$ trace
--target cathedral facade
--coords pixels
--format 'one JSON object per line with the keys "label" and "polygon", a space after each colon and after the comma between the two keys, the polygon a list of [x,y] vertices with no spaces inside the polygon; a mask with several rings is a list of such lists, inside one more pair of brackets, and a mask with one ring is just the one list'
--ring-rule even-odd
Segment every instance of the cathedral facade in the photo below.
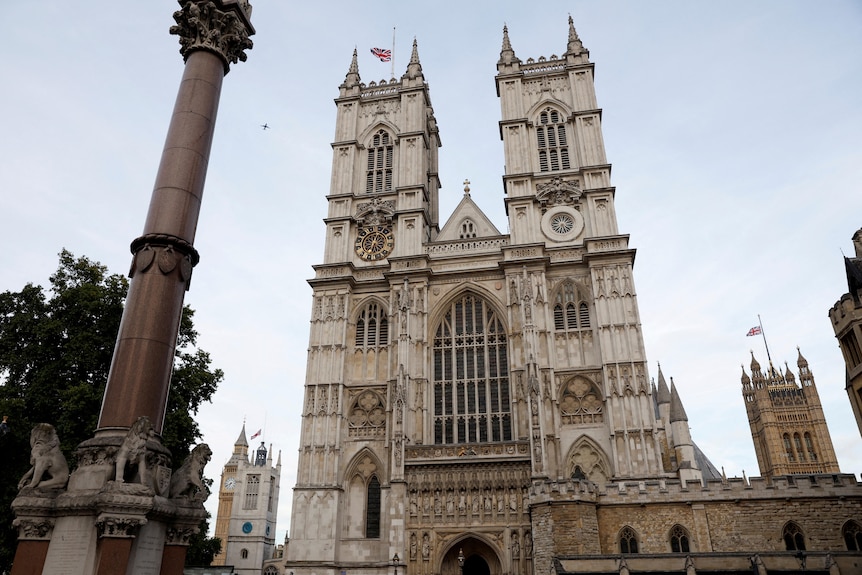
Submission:
{"label": "cathedral facade", "polygon": [[461,202],[441,226],[438,208],[438,151],[441,141],[415,41],[405,75],[389,82],[362,84],[355,54],[336,100],[337,115],[323,261],[316,266],[299,458],[288,543],[283,558],[267,562],[264,573],[302,575],[424,575],[590,573],[749,573],[798,566],[797,553],[826,574],[862,564],[862,490],[853,476],[836,474],[747,480],[724,477],[693,443],[680,394],[659,372],[657,385],[650,382],[633,274],[635,252],[619,229],[593,81],[594,67],[570,20],[564,54],[520,61],[505,30],[496,75],[505,159],[504,194],[509,234],[500,233],[471,197],[467,182]]}

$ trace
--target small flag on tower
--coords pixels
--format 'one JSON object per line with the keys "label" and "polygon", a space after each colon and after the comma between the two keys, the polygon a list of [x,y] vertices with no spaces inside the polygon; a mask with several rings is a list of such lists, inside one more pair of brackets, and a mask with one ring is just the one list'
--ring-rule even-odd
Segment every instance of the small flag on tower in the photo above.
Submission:
{"label": "small flag on tower", "polygon": [[749,336],[753,336],[761,334],[762,331],[760,326],[755,326],[750,329],[746,335],[747,337]]}
{"label": "small flag on tower", "polygon": [[260,428],[257,432],[252,435],[250,439],[253,440],[259,436],[261,435],[262,431]]}
{"label": "small flag on tower", "polygon": [[391,50],[378,48],[375,47],[370,50],[372,54],[383,62],[389,62],[391,59]]}

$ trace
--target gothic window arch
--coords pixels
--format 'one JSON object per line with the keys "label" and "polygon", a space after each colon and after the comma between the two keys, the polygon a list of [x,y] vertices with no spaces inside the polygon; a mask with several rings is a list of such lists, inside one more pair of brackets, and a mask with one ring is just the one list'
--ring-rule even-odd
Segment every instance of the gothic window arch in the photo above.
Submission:
{"label": "gothic window arch", "polygon": [[268,566],[263,570],[263,575],[279,575],[279,572],[277,567],[273,566]]}
{"label": "gothic window arch", "polygon": [[804,535],[800,527],[794,522],[788,522],[783,529],[782,536],[787,551],[804,551],[806,548],[804,539]]}
{"label": "gothic window arch", "polygon": [[799,433],[794,433],[793,439],[796,452],[800,461],[806,461],[805,451],[803,450],[802,441]]}
{"label": "gothic window arch", "polygon": [[385,432],[386,415],[384,402],[381,396],[374,391],[366,390],[359,394],[352,403],[348,417],[349,433],[350,437],[369,436],[383,436]]}
{"label": "gothic window arch", "polygon": [[620,552],[624,554],[637,554],[639,551],[637,534],[630,526],[626,526],[620,531],[619,540]]}
{"label": "gothic window arch", "polygon": [[817,456],[812,440],[810,433],[806,432],[804,434],[804,438],[806,449],[808,453],[809,458],[812,462],[817,460]]}
{"label": "gothic window arch", "polygon": [[388,344],[388,336],[389,338],[387,313],[383,306],[375,302],[366,305],[359,314],[356,323],[355,344],[356,348],[367,349],[385,348]]}
{"label": "gothic window arch", "polygon": [[591,325],[589,306],[582,291],[578,289],[575,283],[567,280],[556,292],[553,310],[555,330],[559,333],[571,332],[590,329]]}
{"label": "gothic window arch", "polygon": [[466,293],[451,302],[436,330],[433,345],[434,406],[433,413],[434,444],[444,444],[511,441],[512,428],[506,333],[502,322],[488,302],[472,293]]}
{"label": "gothic window arch", "polygon": [[260,486],[260,475],[246,475],[245,485],[246,483],[245,497],[243,509],[257,509],[258,498]]}
{"label": "gothic window arch", "polygon": [[690,538],[687,530],[680,525],[675,525],[670,532],[670,541],[671,551],[675,553],[686,553],[690,552]]}
{"label": "gothic window arch", "polygon": [[566,468],[568,476],[576,480],[588,481],[603,486],[611,475],[610,467],[602,450],[586,436],[582,436],[575,444],[568,455]]}
{"label": "gothic window arch", "polygon": [[469,219],[465,219],[460,225],[459,236],[460,239],[469,239],[477,237],[476,227],[473,221]]}
{"label": "gothic window arch", "polygon": [[370,451],[365,450],[357,456],[347,475],[349,479],[347,483],[347,515],[350,519],[345,523],[346,536],[353,538],[360,538],[379,539],[381,531],[381,485],[379,477],[379,471],[380,467],[376,458]]}
{"label": "gothic window arch", "polygon": [[858,551],[862,550],[862,527],[858,522],[850,520],[842,528],[842,536],[845,542],[845,545],[848,551]]}
{"label": "gothic window arch", "polygon": [[790,435],[786,433],[783,436],[783,441],[785,452],[786,457],[789,462],[795,462],[795,457],[791,443]]}
{"label": "gothic window arch", "polygon": [[582,377],[574,377],[564,387],[561,394],[560,403],[561,416],[563,424],[575,424],[573,425],[600,423],[603,421],[603,404],[600,391],[593,383]]}
{"label": "gothic window arch", "polygon": [[375,193],[392,191],[394,141],[388,132],[384,129],[380,129],[373,137],[367,151],[366,193]]}
{"label": "gothic window arch", "polygon": [[541,111],[537,119],[536,132],[540,172],[565,170],[570,168],[569,152],[566,131],[565,119],[562,113],[550,106]]}

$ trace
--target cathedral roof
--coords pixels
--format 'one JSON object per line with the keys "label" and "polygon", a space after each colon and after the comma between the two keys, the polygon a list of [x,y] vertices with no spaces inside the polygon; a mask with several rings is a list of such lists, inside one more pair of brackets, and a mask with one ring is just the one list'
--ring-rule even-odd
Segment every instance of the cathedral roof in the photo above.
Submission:
{"label": "cathedral roof", "polygon": [[[456,207],[438,235],[436,241],[453,241],[458,240],[500,236],[501,234],[491,221],[471,198],[469,191],[469,183],[465,182],[464,196],[461,201]],[[465,237],[461,226],[469,221],[472,225],[472,236]]]}

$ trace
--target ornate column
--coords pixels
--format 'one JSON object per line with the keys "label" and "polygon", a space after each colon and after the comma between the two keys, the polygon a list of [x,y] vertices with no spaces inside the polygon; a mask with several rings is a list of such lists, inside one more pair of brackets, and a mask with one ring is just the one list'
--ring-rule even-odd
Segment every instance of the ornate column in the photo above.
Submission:
{"label": "ornate column", "polygon": [[250,4],[243,0],[179,0],[182,8],[173,15],[177,23],[169,32],[180,37],[181,51],[186,63],[168,132],[142,236],[132,242],[131,282],[110,371],[98,425],[99,429],[128,428],[141,416],[148,416],[156,433],[161,433],[167,400],[175,346],[183,304],[184,292],[188,289],[193,267],[198,263],[199,255],[193,245],[213,137],[222,81],[231,63],[247,60],[244,50],[253,47],[249,36],[255,32],[249,20]]}

